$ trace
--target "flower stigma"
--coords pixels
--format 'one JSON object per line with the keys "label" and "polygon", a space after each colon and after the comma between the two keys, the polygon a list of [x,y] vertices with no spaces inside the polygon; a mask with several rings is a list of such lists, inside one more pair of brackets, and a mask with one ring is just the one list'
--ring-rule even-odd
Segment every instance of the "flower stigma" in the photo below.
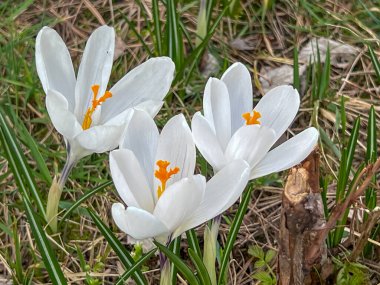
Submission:
{"label": "flower stigma", "polygon": [[83,130],[89,129],[92,123],[92,115],[98,106],[100,105],[107,100],[107,99],[112,97],[112,93],[109,91],[105,91],[104,95],[97,99],[97,97],[99,90],[100,86],[98,85],[92,85],[91,90],[92,88],[93,94],[93,98],[91,106],[88,108],[85,114],[82,125]]}
{"label": "flower stigma", "polygon": [[246,125],[248,125],[261,124],[259,120],[261,117],[261,116],[260,112],[253,110],[253,113],[252,117],[250,112],[248,112],[243,114],[242,116],[246,121]]}
{"label": "flower stigma", "polygon": [[162,185],[158,186],[157,193],[158,198],[160,198],[166,188],[166,184],[167,182],[171,177],[171,176],[176,174],[180,171],[179,167],[170,168],[169,172],[167,169],[168,165],[169,167],[170,162],[162,160],[158,160],[156,163],[157,167],[158,165],[158,169],[157,171],[156,169],[154,174],[157,179],[160,180],[161,184]]}

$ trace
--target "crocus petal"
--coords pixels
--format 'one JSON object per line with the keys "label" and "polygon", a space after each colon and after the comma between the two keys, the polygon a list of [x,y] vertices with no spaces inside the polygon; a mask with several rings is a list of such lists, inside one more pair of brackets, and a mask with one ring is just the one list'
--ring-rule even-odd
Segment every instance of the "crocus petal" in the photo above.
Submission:
{"label": "crocus petal", "polygon": [[261,177],[267,175],[271,173],[278,172],[290,168],[299,163],[303,161],[311,152],[317,144],[318,139],[319,135],[317,130],[314,128],[308,128],[279,146],[269,152],[265,157],[251,172],[250,179]]}
{"label": "crocus petal", "polygon": [[298,111],[300,103],[300,98],[297,90],[290,86],[286,85],[276,87],[268,92],[258,103],[254,110],[259,111],[262,117],[259,120],[262,126],[265,126],[271,128],[275,131],[276,135],[276,140],[283,134],[290,125],[294,119]]}
{"label": "crocus petal", "polygon": [[192,123],[192,131],[194,140],[197,147],[202,155],[211,166],[217,171],[221,169],[226,163],[226,160],[222,149],[217,138],[208,121],[198,112],[193,116]]}
{"label": "crocus petal", "polygon": [[121,149],[110,152],[110,168],[113,181],[119,194],[123,200],[128,206],[132,206],[142,208],[147,211],[153,212],[154,206],[153,196],[151,193],[150,188],[142,168],[138,160],[132,151],[125,149]]}
{"label": "crocus petal", "polygon": [[[164,127],[159,137],[155,161],[162,160],[170,162],[169,168],[179,167],[179,172],[171,177],[167,182],[167,186],[185,177],[191,176],[194,174],[196,155],[195,146],[190,129],[183,115],[179,114],[171,118]],[[156,189],[160,183],[159,179],[154,179],[154,189]]]}
{"label": "crocus petal", "polygon": [[117,226],[124,232],[131,236],[135,239],[140,240],[144,239],[159,236],[169,232],[163,223],[150,213],[141,209],[133,207],[127,207],[126,210],[121,203],[117,203],[112,205],[112,216]]}
{"label": "crocus petal", "polygon": [[160,57],[156,58],[153,58],[140,65],[129,72],[111,88],[112,97],[102,104],[102,108],[101,121],[106,121],[123,111],[124,109],[135,106],[145,101],[150,100],[162,101],[162,100],[168,92],[173,78],[175,66],[171,59],[167,57]]}
{"label": "crocus petal", "polygon": [[242,159],[246,161],[250,166],[252,168],[262,159],[269,150],[275,141],[275,134],[273,130],[268,128],[257,125],[248,125],[242,127],[235,132],[228,145],[225,154],[227,161],[231,161],[237,159]]}
{"label": "crocus petal", "polygon": [[240,196],[247,184],[250,171],[249,165],[244,160],[235,160],[227,165],[212,178],[207,183],[204,197],[201,203],[188,219],[177,232],[184,232],[192,228],[196,227],[220,214],[230,207]]}
{"label": "crocus petal", "polygon": [[148,100],[141,103],[134,107],[135,109],[144,111],[146,112],[153,118],[156,116],[162,107],[164,103],[164,101],[154,100]]}
{"label": "crocus petal", "polygon": [[75,116],[69,109],[68,102],[62,94],[57,91],[48,89],[46,99],[46,104],[47,110],[54,126],[59,133],[63,135],[66,139],[70,140],[80,133],[82,130],[82,128]]}
{"label": "crocus petal", "polygon": [[90,150],[95,153],[101,153],[115,149],[119,145],[120,137],[123,131],[123,126],[107,125],[103,125],[101,126],[95,126],[85,130],[75,137],[79,144],[84,148]]}
{"label": "crocus petal", "polygon": [[125,148],[130,150],[133,152],[142,168],[145,176],[149,184],[149,189],[153,189],[153,173],[155,161],[154,161],[156,152],[159,133],[156,125],[154,121],[150,116],[150,115],[143,111],[135,110],[125,132],[120,145],[120,148]]}
{"label": "crocus petal", "polygon": [[242,126],[245,122],[243,118],[242,119],[242,114],[252,111],[252,86],[250,74],[247,68],[241,63],[235,63],[229,67],[223,75],[221,79],[226,85],[229,93],[231,109],[231,122],[232,126],[231,133],[234,134],[236,130]]}
{"label": "crocus petal", "polygon": [[169,230],[173,232],[183,223],[200,204],[204,195],[206,183],[204,176],[199,175],[189,178],[185,178],[173,184],[167,188],[158,201],[154,210],[154,216],[164,223]]}
{"label": "crocus petal", "polygon": [[230,101],[228,91],[226,86],[223,81],[215,78],[210,78],[207,83],[205,89],[203,102],[204,114],[205,118],[209,121],[210,125],[214,128],[216,136],[218,139],[223,150],[225,149],[231,136],[231,122]]}
{"label": "crocus petal", "polygon": [[93,98],[93,93],[91,87],[94,85],[101,85],[98,94],[98,98],[103,95],[106,90],[112,67],[115,42],[115,33],[113,28],[106,26],[101,26],[94,31],[89,38],[86,45],[80,65],[78,73],[77,82],[75,90],[75,113],[79,121],[81,121],[89,105]]}
{"label": "crocus petal", "polygon": [[41,81],[44,90],[47,95],[49,89],[55,90],[62,94],[66,99],[68,103],[68,108],[72,113],[74,112],[75,98],[75,88],[76,80],[73,66],[68,49],[62,39],[55,30],[48,27],[43,27],[37,35],[36,44],[36,53],[35,51],[37,72]]}

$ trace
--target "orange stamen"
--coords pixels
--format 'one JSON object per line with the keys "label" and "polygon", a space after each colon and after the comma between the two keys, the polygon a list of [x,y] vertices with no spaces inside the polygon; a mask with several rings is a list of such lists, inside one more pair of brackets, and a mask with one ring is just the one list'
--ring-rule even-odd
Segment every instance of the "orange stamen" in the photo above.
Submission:
{"label": "orange stamen", "polygon": [[98,85],[93,85],[91,88],[93,92],[93,98],[91,107],[88,108],[85,114],[82,125],[83,130],[89,129],[92,123],[92,115],[98,106],[105,102],[108,98],[112,97],[112,93],[110,91],[106,91],[103,96],[101,96],[98,100],[97,97],[100,86]]}
{"label": "orange stamen", "polygon": [[157,167],[158,165],[158,170],[156,170],[154,174],[157,179],[161,181],[161,186],[158,186],[157,193],[159,199],[166,189],[166,185],[167,181],[171,178],[171,176],[178,173],[180,169],[178,167],[172,168],[168,171],[167,168],[169,166],[170,162],[162,160],[158,160],[156,163]]}
{"label": "orange stamen", "polygon": [[243,114],[242,116],[246,121],[246,125],[261,124],[258,119],[262,118],[260,112],[253,110],[253,114],[252,117],[250,112],[248,112]]}

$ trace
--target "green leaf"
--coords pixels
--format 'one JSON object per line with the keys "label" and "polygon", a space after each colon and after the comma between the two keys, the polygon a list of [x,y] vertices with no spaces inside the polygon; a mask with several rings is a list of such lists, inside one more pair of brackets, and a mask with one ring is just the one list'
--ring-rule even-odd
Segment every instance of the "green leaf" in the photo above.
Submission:
{"label": "green leaf", "polygon": [[219,25],[220,22],[228,9],[227,5],[222,11],[209,30],[208,34],[207,35],[199,46],[188,56],[187,56],[185,61],[183,65],[178,71],[173,81],[173,85],[175,85],[178,81],[184,77],[184,73],[186,68],[189,67],[189,71],[186,79],[185,82],[188,82],[195,67],[203,52],[207,46],[208,43],[211,38]]}
{"label": "green leaf", "polygon": [[244,216],[245,214],[251,198],[251,194],[253,190],[252,184],[250,185],[243,195],[242,201],[239,207],[232,224],[228,235],[226,244],[221,261],[220,271],[218,280],[218,284],[226,284],[226,278],[225,273],[226,275],[227,266],[229,263],[230,254],[232,250]]}
{"label": "green leaf", "polygon": [[18,143],[13,131],[6,121],[5,116],[4,110],[0,107],[0,139],[5,150],[6,157],[8,161],[14,175],[17,184],[19,189],[26,199],[30,200],[29,193],[33,196],[35,202],[40,213],[45,217],[45,210],[42,201],[40,197],[32,174],[25,157]]}
{"label": "green leaf", "polygon": [[162,46],[161,26],[161,24],[159,12],[159,7],[158,0],[152,0],[153,19],[154,25],[155,44],[156,48],[156,55],[160,56],[163,55]]}
{"label": "green leaf", "polygon": [[176,0],[167,0],[166,7],[167,8],[166,15],[167,15],[166,22],[166,41],[167,55],[172,59],[176,66],[176,69],[180,69],[183,65],[184,53],[184,47],[182,35],[182,32],[180,28],[180,22],[177,9],[176,8]]}
{"label": "green leaf", "polygon": [[266,262],[264,260],[260,259],[261,260],[257,260],[254,265],[254,269],[255,267],[256,269],[264,267],[266,264]]}
{"label": "green leaf", "polygon": [[272,279],[271,275],[267,272],[263,271],[260,271],[256,273],[252,276],[252,278],[260,281],[267,284],[272,284]]}
{"label": "green leaf", "polygon": [[120,285],[122,284],[141,266],[157,251],[157,248],[156,248],[154,249],[153,249],[143,256],[129,269],[125,272],[123,274],[117,281],[115,285]]}
{"label": "green leaf", "polygon": [[163,245],[155,241],[154,240],[154,244],[158,247],[160,251],[166,255],[169,260],[173,263],[182,274],[189,283],[189,284],[194,285],[199,285],[199,283],[197,279],[191,269],[176,255]]}
{"label": "green leaf", "polygon": [[65,213],[62,217],[60,224],[64,223],[64,222],[69,215],[74,211],[85,201],[89,198],[91,197],[98,192],[102,191],[103,190],[107,187],[113,184],[113,182],[112,181],[108,181],[104,183],[93,189],[88,191],[72,205],[71,206]]}
{"label": "green leaf", "polygon": [[272,250],[268,250],[265,256],[265,262],[269,264],[273,259],[276,255],[277,254],[276,251]]}
{"label": "green leaf", "polygon": [[376,161],[377,157],[377,134],[376,136],[377,131],[376,120],[376,116],[374,106],[371,106],[368,122],[367,137],[367,141],[366,162],[369,163],[373,163]]}
{"label": "green leaf", "polygon": [[194,229],[191,229],[186,232],[186,233],[188,244],[189,247],[194,250],[195,254],[197,254],[200,258],[202,255],[201,250],[199,245],[198,238],[197,237]]}
{"label": "green leaf", "polygon": [[53,284],[68,284],[65,278],[55,255],[50,246],[49,241],[40,223],[37,219],[35,215],[34,210],[31,205],[28,199],[23,198],[23,202],[25,207],[26,213],[35,241],[40,252],[46,268],[48,272],[50,278]]}
{"label": "green leaf", "polygon": [[[178,256],[179,256],[180,250],[181,240],[181,236],[178,236],[171,244],[171,249],[174,254]],[[175,266],[172,266],[171,269],[171,284],[176,284],[177,282],[177,270]]]}
{"label": "green leaf", "polygon": [[368,46],[370,57],[372,61],[375,72],[377,76],[378,82],[380,82],[380,64],[376,55],[374,51],[371,46]]}
{"label": "green leaf", "polygon": [[[102,221],[94,212],[89,209],[86,209],[94,222],[104,237],[115,252],[126,269],[127,270],[133,266],[135,262],[132,256],[128,252],[125,248],[112,232]],[[147,284],[147,281],[141,272],[138,268],[133,272],[132,277],[138,285]]]}
{"label": "green leaf", "polygon": [[206,268],[198,254],[196,254],[194,250],[191,248],[189,248],[188,251],[190,257],[192,261],[195,266],[197,271],[202,285],[210,285],[212,284],[210,278],[210,277]]}
{"label": "green leaf", "polygon": [[248,254],[252,255],[252,256],[257,258],[263,260],[265,256],[265,254],[263,250],[260,246],[256,245],[252,245],[254,246],[250,246],[248,250]]}

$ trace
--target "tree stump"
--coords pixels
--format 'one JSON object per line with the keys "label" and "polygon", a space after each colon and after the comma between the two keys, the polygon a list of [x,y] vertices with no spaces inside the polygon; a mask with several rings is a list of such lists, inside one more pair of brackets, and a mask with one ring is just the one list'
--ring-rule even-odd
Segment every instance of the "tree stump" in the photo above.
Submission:
{"label": "tree stump", "polygon": [[321,280],[316,280],[312,275],[312,268],[322,262],[322,257],[326,257],[326,248],[324,244],[320,246],[317,259],[313,258],[312,265],[307,259],[307,252],[310,247],[315,246],[313,242],[318,230],[324,227],[325,223],[322,199],[319,184],[319,155],[318,150],[314,150],[301,164],[292,168],[289,173],[282,198],[282,206],[279,239],[278,274],[278,284],[285,285],[312,284],[321,284]]}

